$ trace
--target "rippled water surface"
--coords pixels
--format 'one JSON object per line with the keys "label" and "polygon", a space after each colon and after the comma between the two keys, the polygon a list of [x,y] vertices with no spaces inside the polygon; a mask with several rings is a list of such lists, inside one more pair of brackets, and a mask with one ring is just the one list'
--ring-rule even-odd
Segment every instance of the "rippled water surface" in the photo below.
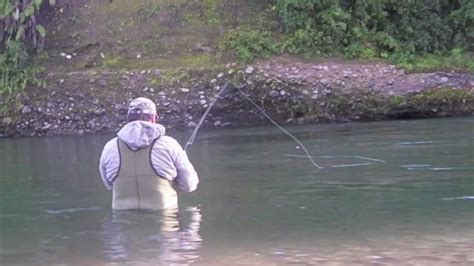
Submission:
{"label": "rippled water surface", "polygon": [[[115,212],[110,211],[111,194],[104,189],[98,173],[98,160],[102,147],[111,136],[94,136],[8,139],[0,140],[0,265],[187,265],[365,265],[369,264],[418,265],[474,264],[474,120],[470,118],[454,119],[405,121],[310,126],[289,128],[307,147],[316,162],[325,168],[317,171],[292,140],[273,127],[221,130],[200,133],[188,153],[201,177],[200,190],[190,195],[181,195],[180,211],[163,213]],[[171,132],[183,145],[191,132]]]}

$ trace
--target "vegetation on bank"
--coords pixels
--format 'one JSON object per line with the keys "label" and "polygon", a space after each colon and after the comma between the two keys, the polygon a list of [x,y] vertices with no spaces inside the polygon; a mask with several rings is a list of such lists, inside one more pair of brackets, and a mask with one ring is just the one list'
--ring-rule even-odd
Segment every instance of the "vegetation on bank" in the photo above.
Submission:
{"label": "vegetation on bank", "polygon": [[[285,53],[307,56],[341,56],[351,59],[386,59],[409,70],[445,70],[474,71],[474,1],[462,0],[312,0],[246,0],[236,1],[208,0],[195,2],[189,1],[162,1],[156,0],[133,8],[133,14],[121,10],[130,8],[126,1],[107,1],[93,6],[99,14],[106,15],[108,21],[120,21],[124,23],[106,23],[107,29],[113,33],[111,39],[103,40],[104,43],[86,43],[75,50],[97,49],[97,54],[86,60],[88,64],[77,64],[83,66],[101,66],[105,68],[149,68],[167,65],[172,67],[184,65],[194,67],[212,65],[220,57],[227,58],[228,53],[247,63],[259,58]],[[43,85],[35,76],[42,69],[31,63],[43,45],[47,32],[41,24],[43,15],[40,10],[56,4],[56,0],[0,0],[0,107],[5,108],[5,95],[16,95],[28,84]],[[207,24],[201,29],[204,33],[211,28],[223,33],[218,46],[212,41],[196,48],[193,35],[178,45],[180,54],[171,58],[143,58],[136,50],[133,58],[123,52],[132,41],[127,35],[115,38],[124,29],[135,29],[144,21],[151,26],[138,42],[144,47],[151,43],[149,50],[160,54],[167,54],[159,40],[180,30],[186,23],[196,25]],[[240,9],[252,11],[251,19],[243,17],[230,22],[228,18],[231,14],[240,14]],[[65,37],[77,41],[83,29],[79,27]],[[78,24],[81,18],[79,12],[68,17],[72,24]],[[65,0],[70,11],[81,6]],[[160,25],[167,19],[173,25],[168,27]],[[59,0],[57,6],[61,14],[63,10]],[[195,54],[193,50],[210,51]],[[97,57],[101,64],[94,64]],[[130,49],[139,49],[132,45]],[[115,51],[113,45],[119,46]],[[190,27],[189,32],[195,32]]]}
{"label": "vegetation on bank", "polygon": [[388,60],[410,70],[456,69],[474,71],[474,62],[472,54],[474,50],[474,1],[456,0],[422,0],[418,1],[404,0],[396,1],[388,0],[273,0],[270,9],[280,22],[276,27],[269,23],[267,28],[243,27],[227,32],[221,41],[221,48],[234,53],[237,58],[249,62],[257,58],[283,53],[311,56],[330,55],[343,56],[350,59],[368,59],[379,58]]}
{"label": "vegetation on bank", "polygon": [[54,5],[55,0],[0,0],[0,71],[1,75],[0,82],[0,94],[8,95],[20,91],[25,88],[28,82],[38,85],[42,85],[41,80],[35,78],[35,74],[39,72],[39,68],[32,65],[30,55],[35,53],[42,48],[46,34],[46,30],[39,22],[38,14],[40,10],[45,4]]}

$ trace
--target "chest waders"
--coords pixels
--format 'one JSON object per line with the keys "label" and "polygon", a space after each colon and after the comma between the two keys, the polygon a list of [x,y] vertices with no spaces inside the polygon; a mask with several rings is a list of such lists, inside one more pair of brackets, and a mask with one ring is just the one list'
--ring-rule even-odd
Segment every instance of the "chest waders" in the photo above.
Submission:
{"label": "chest waders", "polygon": [[113,182],[113,193],[112,208],[116,210],[157,210],[175,208],[177,207],[177,195],[176,190],[172,187],[172,182],[159,176],[155,171],[151,162],[151,153],[154,142],[147,147],[136,151],[131,150],[124,142],[118,139],[118,143],[120,159],[120,165],[118,173]]}

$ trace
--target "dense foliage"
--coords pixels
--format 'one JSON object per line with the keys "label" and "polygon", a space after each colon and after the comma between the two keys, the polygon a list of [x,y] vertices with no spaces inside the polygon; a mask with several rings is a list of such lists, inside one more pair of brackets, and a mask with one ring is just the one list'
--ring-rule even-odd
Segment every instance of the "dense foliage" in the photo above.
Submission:
{"label": "dense foliage", "polygon": [[[28,82],[35,82],[34,75],[31,73],[35,70],[28,65],[28,53],[42,47],[46,32],[43,26],[38,23],[37,14],[42,7],[45,1],[41,0],[0,0],[0,75],[0,93],[10,93],[19,91],[25,87]],[[53,5],[56,1],[50,0],[46,3]]]}
{"label": "dense foliage", "polygon": [[[429,54],[440,55],[463,54],[474,51],[474,1],[469,0],[320,0],[274,0],[272,7],[280,19],[283,32],[274,35],[274,39],[278,41],[279,51],[297,54],[341,54],[351,58],[371,58],[375,57],[399,59],[403,58],[408,59],[412,55],[425,55]],[[240,40],[237,39],[227,47],[237,47],[237,50],[244,50],[239,44]],[[263,33],[259,44],[269,38]],[[244,59],[248,59],[256,56],[245,55]],[[245,39],[248,35],[240,33]],[[272,29],[260,30],[272,32]]]}

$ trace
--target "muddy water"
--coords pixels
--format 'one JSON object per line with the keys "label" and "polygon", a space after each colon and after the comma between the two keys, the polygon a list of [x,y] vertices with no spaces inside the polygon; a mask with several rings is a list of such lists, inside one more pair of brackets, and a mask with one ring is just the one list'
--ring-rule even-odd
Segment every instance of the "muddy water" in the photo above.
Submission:
{"label": "muddy water", "polygon": [[[402,121],[311,126],[289,128],[307,147],[316,162],[325,168],[317,171],[293,142],[275,128],[269,127],[201,132],[189,150],[189,155],[201,177],[200,190],[190,195],[181,195],[180,210],[175,213],[141,213],[135,212],[115,213],[110,210],[110,195],[103,187],[98,174],[98,159],[102,146],[111,136],[33,138],[0,140],[0,261],[2,265],[113,265],[124,264],[147,265],[288,265],[356,265],[360,264],[419,265],[474,264],[474,133],[474,120],[470,118],[459,119]],[[183,145],[191,132],[171,132]]]}

